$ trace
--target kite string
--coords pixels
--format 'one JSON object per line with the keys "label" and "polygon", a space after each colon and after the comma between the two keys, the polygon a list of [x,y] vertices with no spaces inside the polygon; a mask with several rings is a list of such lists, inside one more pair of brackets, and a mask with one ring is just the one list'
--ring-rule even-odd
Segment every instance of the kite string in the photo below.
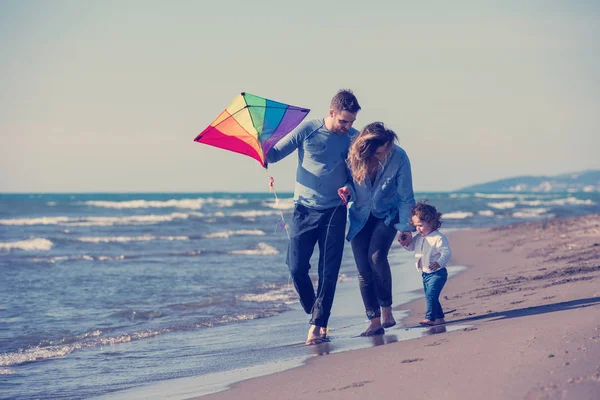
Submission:
{"label": "kite string", "polygon": [[[287,225],[284,218],[283,213],[279,205],[279,199],[275,190],[274,185],[274,178],[271,176],[269,176],[269,184],[270,192],[274,193],[275,199],[275,209],[279,210],[280,215],[281,219],[281,225],[285,230],[288,238],[288,242],[291,240]],[[292,289],[291,288],[291,274],[288,274],[288,290]]]}
{"label": "kite string", "polygon": [[285,230],[287,235],[288,239],[290,239],[290,235],[288,229],[282,210],[280,206],[279,199],[274,187],[274,178],[271,176],[269,176],[269,184],[270,192],[272,192],[273,193],[275,197],[275,201],[274,208],[278,210],[280,215],[281,221],[280,225],[282,230]]}

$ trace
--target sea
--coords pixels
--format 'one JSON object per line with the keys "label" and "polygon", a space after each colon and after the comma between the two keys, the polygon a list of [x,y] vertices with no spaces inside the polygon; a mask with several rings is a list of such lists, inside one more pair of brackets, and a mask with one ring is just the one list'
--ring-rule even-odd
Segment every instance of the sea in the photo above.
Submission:
{"label": "sea", "polygon": [[[293,204],[291,193],[106,193],[64,194],[0,194],[0,399],[183,399],[219,391],[238,381],[303,365],[310,358],[344,351],[388,344],[433,333],[426,328],[397,325],[378,338],[358,337],[367,324],[358,288],[357,273],[350,246],[346,244],[329,330],[330,342],[315,346],[304,346],[309,318],[301,309],[284,261],[288,242],[287,224],[291,219]],[[443,213],[442,232],[600,213],[600,193],[447,193],[416,193],[416,199],[427,199]],[[405,313],[401,305],[422,295],[421,280],[413,265],[412,256],[395,242],[390,252],[394,289],[395,316],[399,321]],[[453,264],[449,269],[452,276],[467,267]],[[310,264],[316,267],[318,254],[316,249]]]}

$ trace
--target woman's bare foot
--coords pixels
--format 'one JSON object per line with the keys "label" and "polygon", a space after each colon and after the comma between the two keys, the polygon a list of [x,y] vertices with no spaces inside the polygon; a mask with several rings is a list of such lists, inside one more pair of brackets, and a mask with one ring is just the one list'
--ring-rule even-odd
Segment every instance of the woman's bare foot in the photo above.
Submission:
{"label": "woman's bare foot", "polygon": [[312,324],[309,330],[306,342],[306,345],[312,345],[316,344],[321,343],[323,342],[323,338],[321,335],[321,329],[324,329],[323,328]]}
{"label": "woman's bare foot", "polygon": [[388,307],[382,307],[382,316],[381,318],[383,322],[382,325],[385,328],[389,328],[397,324],[392,314],[392,307],[390,306]]}
{"label": "woman's bare foot", "polygon": [[374,318],[370,320],[370,323],[368,327],[361,335],[362,336],[367,336],[380,335],[384,333],[384,330],[381,324],[381,319],[379,318]]}
{"label": "woman's bare foot", "polygon": [[439,325],[447,323],[446,322],[444,318],[438,318],[433,321],[434,326],[435,325]]}

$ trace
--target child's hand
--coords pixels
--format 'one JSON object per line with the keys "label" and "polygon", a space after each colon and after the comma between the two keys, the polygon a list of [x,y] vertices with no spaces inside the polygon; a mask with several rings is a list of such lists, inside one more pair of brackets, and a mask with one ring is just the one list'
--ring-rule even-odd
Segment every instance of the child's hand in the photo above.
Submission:
{"label": "child's hand", "polygon": [[400,232],[397,239],[401,246],[405,247],[409,246],[412,242],[412,232]]}
{"label": "child's hand", "polygon": [[430,271],[435,271],[441,268],[441,266],[436,262],[432,262],[429,266]]}

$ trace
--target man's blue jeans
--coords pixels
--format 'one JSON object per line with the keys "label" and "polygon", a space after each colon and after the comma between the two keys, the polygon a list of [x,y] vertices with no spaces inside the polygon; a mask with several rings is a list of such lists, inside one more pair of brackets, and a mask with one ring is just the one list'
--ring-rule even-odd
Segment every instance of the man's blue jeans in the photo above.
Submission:
{"label": "man's blue jeans", "polygon": [[[315,210],[296,204],[292,222],[290,226],[290,240],[287,257],[287,262],[294,285],[300,298],[300,302],[307,314],[312,314],[310,324],[322,327],[327,326],[331,311],[344,248],[346,217],[346,209],[343,205],[325,210]],[[310,267],[310,260],[317,242],[319,247],[318,276],[318,282],[316,294],[309,273]]]}
{"label": "man's blue jeans", "polygon": [[448,277],[448,273],[446,268],[442,268],[432,273],[422,273],[423,284],[427,306],[425,318],[432,321],[438,318],[444,318],[444,313],[441,305],[439,301],[439,297]]}

